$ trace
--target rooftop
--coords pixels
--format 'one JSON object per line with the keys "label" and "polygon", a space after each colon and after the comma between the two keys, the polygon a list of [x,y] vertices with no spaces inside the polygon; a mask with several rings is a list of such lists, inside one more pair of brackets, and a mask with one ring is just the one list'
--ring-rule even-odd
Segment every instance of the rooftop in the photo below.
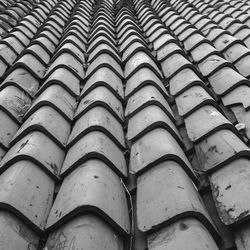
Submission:
{"label": "rooftop", "polygon": [[0,250],[147,250],[250,250],[250,28],[250,0],[15,0],[0,0]]}

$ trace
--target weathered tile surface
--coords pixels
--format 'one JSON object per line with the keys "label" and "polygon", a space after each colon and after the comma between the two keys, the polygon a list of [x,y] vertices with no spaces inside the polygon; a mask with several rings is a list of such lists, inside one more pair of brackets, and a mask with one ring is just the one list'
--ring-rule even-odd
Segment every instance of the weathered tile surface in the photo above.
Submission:
{"label": "weathered tile surface", "polygon": [[249,155],[250,135],[250,0],[244,0],[106,0],[18,0],[0,1],[0,212],[0,249],[7,250],[41,249],[46,250],[66,249],[151,250],[205,249],[216,250],[249,249],[250,211]]}

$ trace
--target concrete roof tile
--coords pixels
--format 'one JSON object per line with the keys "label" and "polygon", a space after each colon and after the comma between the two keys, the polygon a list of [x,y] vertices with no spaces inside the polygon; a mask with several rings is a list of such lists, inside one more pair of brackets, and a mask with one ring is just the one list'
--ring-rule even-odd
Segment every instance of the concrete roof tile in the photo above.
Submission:
{"label": "concrete roof tile", "polygon": [[72,95],[75,96],[79,96],[80,92],[80,79],[73,74],[68,70],[67,69],[62,67],[62,68],[59,67],[53,71],[48,78],[47,77],[37,93],[35,94],[39,95],[46,89],[50,86],[55,84],[59,85]]}
{"label": "concrete roof tile", "polygon": [[54,229],[74,215],[84,212],[89,212],[96,213],[115,228],[122,235],[130,233],[130,226],[127,203],[124,189],[119,177],[107,166],[103,162],[96,160],[90,160],[80,166],[73,172],[65,178],[55,201],[50,213],[46,227],[50,230],[54,227]]}
{"label": "concrete roof tile", "polygon": [[179,46],[174,38],[170,36],[170,39],[167,39],[167,37],[161,37],[154,42],[154,49],[158,50],[157,51],[157,60],[160,60],[158,61],[163,62],[175,54],[180,54],[184,56],[185,56],[185,54],[184,52]]}
{"label": "concrete roof tile", "polygon": [[104,86],[98,86],[85,96],[80,102],[74,115],[75,119],[77,119],[87,112],[89,110],[96,106],[102,106],[111,112],[117,120],[121,123],[123,122],[124,118],[124,114],[122,104],[120,100],[115,96],[113,94],[109,89]]}
{"label": "concrete roof tile", "polygon": [[199,63],[212,55],[219,55],[219,52],[208,42],[204,41],[191,51],[191,55],[195,63],[199,64]]}
{"label": "concrete roof tile", "polygon": [[[150,9],[146,10],[148,11],[145,11],[141,17],[139,17],[140,24],[144,31],[148,30],[153,26],[156,24],[160,24],[158,25],[162,26],[161,22],[159,21],[155,15],[151,13]],[[138,13],[141,11],[137,11]],[[147,9],[146,6],[145,9]]]}
{"label": "concrete roof tile", "polygon": [[0,195],[1,206],[6,208],[14,214],[21,217],[20,218],[33,228],[36,232],[40,232],[44,229],[47,217],[51,208],[53,199],[54,181],[38,167],[34,163],[27,161],[20,161],[10,166],[5,172],[1,174],[0,179],[0,184],[1,188]]}
{"label": "concrete roof tile", "polygon": [[170,118],[174,123],[175,119],[172,111],[167,101],[161,93],[154,86],[150,85],[146,85],[135,93],[134,95],[129,98],[125,111],[125,115],[128,120],[130,118],[144,108],[148,106],[153,104],[159,106]]}
{"label": "concrete roof tile", "polygon": [[147,42],[145,40],[141,35],[138,30],[134,29],[128,29],[119,39],[118,43],[120,46],[120,51],[123,52],[129,48],[132,45],[137,42],[141,43],[142,45],[147,46]]}
{"label": "concrete roof tile", "polygon": [[121,66],[114,58],[114,57],[109,54],[105,53],[102,53],[89,65],[87,70],[86,73],[86,79],[88,79],[99,69],[103,67],[107,67],[111,69],[115,72],[120,79],[122,79],[124,76],[123,71]]}
{"label": "concrete roof tile", "polygon": [[45,134],[53,140],[57,145],[63,149],[66,145],[68,137],[70,133],[70,123],[66,120],[55,110],[52,107],[48,106],[42,106],[42,107],[32,114],[22,125],[18,131],[12,139],[11,145],[12,144],[13,145],[19,141],[22,138],[32,131],[39,131]]}
{"label": "concrete roof tile", "polygon": [[[63,41],[67,40],[68,36],[72,35],[70,34],[74,35],[77,34],[75,35],[79,38],[78,39],[82,40],[82,44],[87,43],[87,39],[88,31],[86,27],[81,25],[78,21],[73,19],[67,27],[65,28],[63,37],[62,38]],[[73,42],[74,39],[72,38],[75,36],[71,36]]]}
{"label": "concrete roof tile", "polygon": [[35,42],[39,44],[40,46],[44,45],[50,53],[53,53],[55,49],[56,46],[55,45],[53,42],[53,41],[43,34],[40,34],[37,38]]}
{"label": "concrete roof tile", "polygon": [[238,86],[222,97],[222,101],[225,106],[232,106],[236,104],[242,104],[242,106],[246,109],[248,109],[250,105],[249,92],[250,94],[250,87],[247,85],[242,85]]}
{"label": "concrete roof tile", "polygon": [[115,28],[115,23],[113,17],[114,16],[107,15],[103,13],[100,13],[93,21],[90,25],[91,29],[92,29],[96,26],[101,24],[108,25],[108,26],[111,25],[113,31],[113,28]]}
{"label": "concrete roof tile", "polygon": [[9,146],[10,141],[11,139],[15,134],[19,128],[19,124],[11,118],[11,116],[2,109],[3,110],[0,110],[1,115],[0,126],[1,133],[0,140],[1,153],[0,154],[2,157],[2,151],[7,149]]}
{"label": "concrete roof tile", "polygon": [[156,29],[160,27],[162,27],[162,25],[157,18],[153,18],[149,21],[148,22],[146,18],[145,21],[144,19],[145,23],[142,23],[143,30],[146,32],[147,32],[151,29],[153,28]]}
{"label": "concrete roof tile", "polygon": [[38,234],[34,233],[30,228],[17,217],[13,214],[7,211],[2,210],[0,213],[0,238],[2,246],[1,247],[7,250],[21,248],[19,249],[24,249],[29,247],[32,250],[38,249],[37,248],[39,244],[39,238]]}
{"label": "concrete roof tile", "polygon": [[68,28],[70,29],[63,35],[62,40],[59,46],[64,46],[62,45],[67,44],[69,43],[73,45],[79,49],[83,52],[87,51],[86,50],[86,38],[76,29],[73,26]]}
{"label": "concrete roof tile", "polygon": [[108,89],[122,102],[124,98],[124,92],[122,80],[110,69],[106,67],[101,67],[87,80],[81,92],[81,98],[83,98],[88,94],[94,89],[99,86],[104,86]]}
{"label": "concrete roof tile", "polygon": [[125,96],[128,98],[132,96],[136,92],[145,86],[150,85],[154,86],[165,98],[167,98],[169,94],[167,92],[160,78],[152,71],[148,68],[141,68],[131,77],[126,81],[126,83]]}
{"label": "concrete roof tile", "polygon": [[2,172],[9,168],[13,164],[21,160],[27,160],[32,162],[38,166],[50,176],[56,180],[61,168],[65,153],[60,147],[47,136],[45,134],[38,131],[33,131],[35,132],[31,132],[18,141],[14,146],[13,145],[0,163],[0,171]]}
{"label": "concrete roof tile", "polygon": [[54,45],[56,48],[57,44],[58,46],[59,40],[56,36],[52,34],[53,33],[47,30],[43,30],[45,31],[41,31],[39,34],[39,36],[43,36],[48,38]]}
{"label": "concrete roof tile", "polygon": [[100,131],[107,135],[116,145],[122,149],[122,150],[126,148],[125,142],[122,125],[118,122],[116,118],[105,108],[100,106],[97,106],[92,108],[82,116],[76,121],[71,133],[68,143],[68,147],[70,147],[78,141],[89,132],[94,131]]}
{"label": "concrete roof tile", "polygon": [[8,46],[14,51],[18,54],[25,48],[25,46],[18,37],[14,36],[11,34],[9,34],[9,36],[3,39],[2,42],[2,43],[7,45]]}
{"label": "concrete roof tile", "polygon": [[184,219],[174,223],[171,225],[162,229],[155,233],[150,234],[147,238],[148,244],[148,250],[169,250],[180,249],[184,248],[187,250],[200,249],[217,250],[219,249],[207,230],[202,223],[197,220],[192,218],[187,218],[189,219]]}
{"label": "concrete roof tile", "polygon": [[85,61],[84,52],[81,50],[74,44],[69,41],[62,44],[63,45],[58,46],[57,50],[55,52],[55,56],[53,57],[52,58],[50,62],[53,63],[56,59],[57,58],[63,53],[68,53],[74,56],[79,62],[83,64]]}
{"label": "concrete roof tile", "polygon": [[[140,176],[137,180],[137,214],[138,228],[142,231],[152,232],[163,227],[186,217],[194,217],[203,222],[203,223],[214,237],[218,237],[217,232],[210,217],[205,209],[200,197],[195,187],[183,169],[175,161],[166,161],[160,164],[159,164]],[[167,194],[168,199],[164,199]]]}
{"label": "concrete roof tile", "polygon": [[155,32],[156,32],[162,28],[163,27],[164,27],[162,23],[156,22],[158,23],[156,23],[147,29],[146,29],[143,27],[144,32],[145,30],[146,36],[150,36],[151,35]]}
{"label": "concrete roof tile", "polygon": [[197,143],[203,140],[211,134],[218,130],[226,128],[230,130],[237,135],[238,135],[238,131],[237,130],[214,106],[209,105],[205,105],[195,111],[186,118],[185,117],[185,122],[188,134],[190,140]]}
{"label": "concrete roof tile", "polygon": [[13,30],[13,31],[17,31],[16,30],[26,34],[26,36],[29,36],[27,37],[31,39],[34,37],[34,33],[35,34],[33,29],[34,27],[31,23],[26,20],[22,20],[24,21],[18,22],[20,23],[16,26],[15,27]]}
{"label": "concrete roof tile", "polygon": [[208,41],[203,35],[195,33],[196,34],[193,34],[187,38],[184,42],[184,48],[189,52],[191,51],[197,47],[201,44],[203,43],[207,43]]}
{"label": "concrete roof tile", "polygon": [[247,198],[248,194],[249,180],[248,175],[249,177],[248,167],[249,161],[246,159],[238,159],[226,165],[224,168],[217,171],[210,176],[210,181],[213,195],[218,212],[221,219],[224,224],[229,225],[241,222],[247,219],[249,215],[249,206]]}
{"label": "concrete roof tile", "polygon": [[177,53],[172,55],[160,63],[163,71],[164,76],[169,79],[170,79],[183,69],[188,68],[190,68],[197,72],[197,74],[198,74],[197,70],[191,62],[187,60],[188,59],[181,54]]}
{"label": "concrete roof tile", "polygon": [[227,61],[221,57],[217,55],[211,55],[203,61],[198,64],[198,66],[203,76],[208,77],[212,76],[213,75],[219,71],[221,69],[225,67],[232,67],[232,65]]}
{"label": "concrete roof tile", "polygon": [[165,112],[157,106],[155,105],[151,105],[146,107],[137,113],[132,117],[130,118],[128,122],[128,126],[127,139],[132,142],[134,142],[143,136],[148,132],[156,128],[165,128],[174,138],[179,144],[182,148],[183,147],[183,143],[180,135],[173,122]]}
{"label": "concrete roof tile", "polygon": [[147,33],[146,31],[146,36],[148,37],[149,41],[149,42],[153,42],[162,35],[164,34],[168,34],[168,33],[164,27],[162,27],[158,28],[159,29],[153,31],[152,33],[148,31]]}
{"label": "concrete roof tile", "polygon": [[156,128],[146,134],[134,143],[131,148],[130,161],[130,172],[134,174],[139,175],[151,168],[162,162],[167,160],[171,160],[176,162],[182,166],[192,179],[196,182],[196,178],[191,166],[186,157],[184,153],[179,145],[169,132],[162,128]]}
{"label": "concrete roof tile", "polygon": [[235,66],[241,75],[242,74],[244,77],[249,78],[250,76],[250,72],[248,67],[250,59],[250,56],[248,52],[247,54],[243,55],[243,56],[239,61],[238,59],[236,63],[235,61]]}
{"label": "concrete roof tile", "polygon": [[205,88],[205,84],[197,75],[191,68],[185,68],[179,72],[173,77],[169,80],[170,90],[170,94],[176,96],[182,93],[187,89],[193,86],[197,85],[202,86]]}
{"label": "concrete roof tile", "polygon": [[96,18],[95,23],[92,23],[91,27],[90,38],[92,34],[93,33],[97,31],[97,30],[102,29],[108,28],[107,31],[114,39],[115,37],[114,33],[115,31],[114,21],[111,19],[109,19],[101,15],[98,15],[99,19]]}
{"label": "concrete roof tile", "polygon": [[47,70],[45,76],[45,78],[49,77],[56,69],[61,68],[65,68],[68,70],[78,78],[80,79],[80,80],[84,78],[84,71],[82,65],[82,64],[75,56],[71,54],[67,51],[63,51],[61,55],[59,50],[58,54],[59,53],[58,57],[55,57],[54,60]]}
{"label": "concrete roof tile", "polygon": [[190,23],[186,21],[187,22],[184,22],[175,29],[175,34],[179,37],[177,38],[181,41],[184,41],[190,36],[193,34],[198,33],[199,35],[199,31],[193,27]]}
{"label": "concrete roof tile", "polygon": [[20,89],[13,86],[7,86],[7,87],[1,90],[0,93],[0,105],[1,109],[5,111],[10,117],[11,118],[18,123],[21,123],[23,116],[25,113],[29,108],[31,104],[31,100],[29,96],[28,96],[24,93]]}
{"label": "concrete roof tile", "polygon": [[179,115],[183,116],[184,118],[188,116],[196,110],[200,108],[201,106],[206,105],[210,105],[215,107],[219,110],[221,109],[217,103],[207,91],[202,87],[198,85],[195,85],[186,90],[181,94],[177,96],[175,100],[178,110]]}
{"label": "concrete roof tile", "polygon": [[200,165],[200,168],[204,171],[211,172],[215,171],[220,168],[227,165],[230,162],[240,157],[249,158],[250,154],[249,155],[250,151],[246,144],[242,141],[233,133],[229,130],[223,129],[214,133],[201,142],[196,144],[195,148]]}
{"label": "concrete roof tile", "polygon": [[91,63],[96,60],[97,57],[102,54],[108,54],[114,58],[117,62],[118,63],[122,62],[121,61],[120,55],[115,47],[105,43],[100,42],[95,48],[95,49],[90,52],[88,59],[88,63]]}
{"label": "concrete roof tile", "polygon": [[96,158],[101,160],[107,164],[116,174],[122,177],[127,177],[127,168],[125,158],[122,150],[106,135],[100,131],[91,131],[83,137],[73,145],[71,147],[68,151],[62,168],[61,174],[63,177],[71,172],[75,169],[81,164],[92,158]]}
{"label": "concrete roof tile", "polygon": [[250,243],[249,240],[249,225],[248,223],[244,225],[242,225],[237,231],[236,229],[235,241],[237,248],[237,249],[242,250],[249,248]]}
{"label": "concrete roof tile", "polygon": [[35,78],[40,79],[42,78],[45,72],[45,68],[46,68],[43,62],[40,58],[35,56],[27,51],[27,53],[26,53],[11,67],[10,72],[11,72],[15,69],[20,67],[24,68],[32,74]]}
{"label": "concrete roof tile", "polygon": [[107,35],[107,33],[103,31],[98,31],[98,33],[96,33],[94,41],[91,43],[90,43],[88,48],[87,51],[89,54],[96,49],[96,47],[100,45],[101,44],[106,44],[108,45],[115,50],[117,49],[117,42]]}
{"label": "concrete roof tile", "polygon": [[150,56],[149,56],[145,53],[141,51],[140,51],[133,55],[133,57],[129,59],[125,66],[124,74],[127,79],[128,79],[137,72],[140,68],[144,67],[148,67],[149,68],[160,78],[162,78],[162,74],[157,65]]}
{"label": "concrete roof tile", "polygon": [[88,249],[99,250],[99,249],[108,250],[123,250],[123,243],[122,239],[118,233],[114,230],[98,216],[96,216],[91,213],[87,213],[70,219],[69,221],[59,228],[51,233],[46,244],[47,249],[56,250],[56,248],[66,243],[66,242],[70,242],[69,246],[73,246],[80,249],[83,245]]}
{"label": "concrete roof tile", "polygon": [[[10,5],[0,5],[7,10],[1,14],[3,38],[0,44],[5,49],[2,55],[2,83],[0,87],[0,135],[0,158],[4,157],[0,164],[4,184],[14,170],[25,161],[30,175],[37,171],[36,178],[51,180],[53,184],[50,193],[54,194],[54,181],[62,185],[52,211],[56,211],[58,206],[64,210],[63,218],[54,220],[48,227],[50,235],[45,248],[52,249],[62,246],[82,248],[83,244],[94,249],[132,249],[133,239],[128,235],[130,226],[136,226],[135,249],[168,249],[183,248],[183,237],[187,240],[185,247],[202,249],[205,241],[209,250],[218,249],[211,237],[217,235],[203,207],[198,213],[194,208],[181,210],[171,208],[187,205],[191,198],[201,204],[197,190],[193,185],[192,181],[198,184],[202,194],[208,191],[208,175],[212,185],[214,198],[223,222],[240,225],[248,219],[248,203],[241,198],[241,190],[247,197],[247,170],[240,173],[238,168],[233,167],[236,162],[248,161],[248,146],[243,142],[249,140],[248,83],[249,70],[250,26],[249,3],[190,0],[186,1],[138,0],[121,1],[83,0],[19,2],[10,1]],[[5,244],[11,236],[23,247],[37,248],[38,237],[26,228],[37,231],[44,242],[44,235],[31,217],[35,210],[31,207],[25,211],[22,201],[28,204],[24,198],[16,207],[20,206],[20,213],[10,210],[11,214],[0,212],[0,219],[5,218],[18,227],[22,226],[27,234],[22,239],[6,226],[6,232],[0,234]],[[17,181],[24,189],[18,188],[4,197],[9,203],[19,201],[10,197],[23,197],[30,188],[29,196],[37,191],[20,175]],[[222,230],[223,241],[219,243],[219,248],[227,250],[225,242],[231,237]],[[101,184],[100,177],[111,187],[113,178],[118,183],[108,191]],[[150,233],[138,235],[138,226],[146,225]],[[209,204],[208,209],[217,224],[220,220]],[[98,172],[99,180],[91,179],[87,173]],[[147,189],[141,189],[140,182],[146,175]],[[122,194],[127,206],[116,205]],[[48,214],[50,208],[39,206],[40,213]],[[177,182],[193,187],[181,189],[176,188]],[[224,188],[224,183],[241,183],[229,188]],[[86,166],[89,162],[100,162],[98,167]],[[150,200],[151,196],[159,201],[159,206]],[[166,233],[171,236],[171,240],[163,241]],[[165,164],[170,162],[176,166],[171,169]],[[88,190],[88,195],[84,197],[78,194]],[[40,202],[46,199],[46,194],[41,194]],[[118,199],[112,200],[112,192],[117,195]],[[184,198],[180,199],[179,191],[185,193]],[[11,244],[7,250],[12,250],[16,246]],[[196,180],[195,172],[199,176],[201,183]],[[156,180],[163,181],[163,185],[159,186]],[[143,243],[139,247],[137,236]],[[86,183],[90,183],[87,188],[81,189]],[[198,220],[190,217],[193,212]],[[136,205],[136,198],[140,203],[140,207]],[[72,131],[68,141],[70,126]],[[147,212],[152,215],[142,217]],[[130,174],[126,172],[130,165]]]}
{"label": "concrete roof tile", "polygon": [[114,34],[115,28],[110,25],[110,24],[106,22],[107,23],[102,23],[100,20],[99,23],[96,24],[96,26],[94,26],[91,30],[89,34],[89,43],[94,40],[93,38],[96,34],[98,31],[102,31],[106,33],[108,36],[109,37],[115,42],[115,36]]}
{"label": "concrete roof tile", "polygon": [[215,39],[214,44],[217,49],[222,52],[227,51],[227,49],[233,46],[238,44],[238,49],[244,49],[239,45],[242,45],[242,42],[238,39],[228,34],[224,34]]}
{"label": "concrete roof tile", "polygon": [[41,62],[45,65],[47,65],[49,63],[50,59],[50,55],[47,51],[43,49],[43,47],[38,44],[34,44],[30,46],[24,51],[24,53],[28,53],[33,55],[37,58],[39,58]]}
{"label": "concrete roof tile", "polygon": [[67,120],[71,121],[73,118],[74,112],[76,107],[75,98],[67,92],[64,88],[57,84],[52,84],[54,85],[49,86],[35,99],[30,108],[25,115],[25,119],[31,115],[42,106],[43,106],[47,105],[52,107],[56,110]]}
{"label": "concrete roof tile", "polygon": [[249,123],[249,112],[248,108],[247,110],[241,105],[235,105],[237,106],[232,106],[231,109],[237,119],[237,121],[243,125],[243,130],[248,139],[249,137],[249,128],[250,130]]}

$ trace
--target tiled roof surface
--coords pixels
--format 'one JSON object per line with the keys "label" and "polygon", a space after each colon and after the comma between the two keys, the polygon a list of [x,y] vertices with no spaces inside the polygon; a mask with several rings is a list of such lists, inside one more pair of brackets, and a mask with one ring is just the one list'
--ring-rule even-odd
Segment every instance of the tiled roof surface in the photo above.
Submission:
{"label": "tiled roof surface", "polygon": [[0,224],[0,250],[63,250],[204,250],[250,250],[250,167],[250,0],[29,0],[0,0]]}

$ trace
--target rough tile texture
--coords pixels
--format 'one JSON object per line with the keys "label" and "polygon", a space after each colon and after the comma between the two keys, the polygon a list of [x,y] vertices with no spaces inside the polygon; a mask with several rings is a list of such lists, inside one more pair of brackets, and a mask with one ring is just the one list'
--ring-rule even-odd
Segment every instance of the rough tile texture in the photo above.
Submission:
{"label": "rough tile texture", "polygon": [[61,249],[108,250],[219,250],[250,250],[250,142],[250,0],[48,0],[0,0],[0,214],[0,250],[57,250]]}

